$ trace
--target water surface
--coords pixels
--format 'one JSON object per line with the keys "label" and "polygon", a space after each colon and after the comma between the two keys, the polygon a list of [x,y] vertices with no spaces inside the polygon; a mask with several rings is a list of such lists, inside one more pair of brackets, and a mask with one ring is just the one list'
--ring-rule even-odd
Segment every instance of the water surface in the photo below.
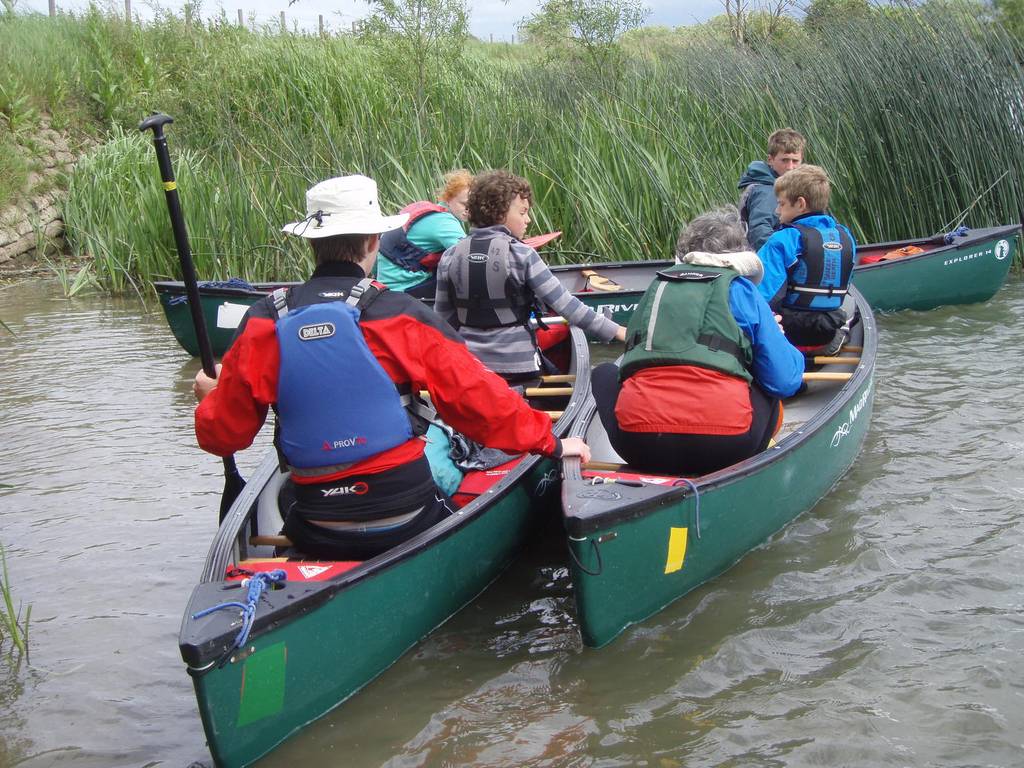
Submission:
{"label": "water surface", "polygon": [[[859,461],[827,498],[725,574],[596,652],[580,646],[557,520],[541,532],[531,549],[488,591],[353,699],[260,762],[260,767],[355,766],[1019,766],[1024,764],[1024,430],[1019,413],[1023,403],[1024,283],[1017,277],[986,305],[882,316],[873,423]],[[195,701],[176,646],[180,617],[216,526],[222,465],[194,447],[190,382],[199,365],[178,349],[159,314],[148,314],[139,301],[94,297],[67,301],[50,282],[32,282],[0,290],[0,316],[18,336],[0,332],[3,371],[0,484],[0,543],[5,544],[15,597],[32,604],[31,667],[0,679],[0,768],[209,765]],[[268,441],[237,457],[243,473],[255,466]]]}

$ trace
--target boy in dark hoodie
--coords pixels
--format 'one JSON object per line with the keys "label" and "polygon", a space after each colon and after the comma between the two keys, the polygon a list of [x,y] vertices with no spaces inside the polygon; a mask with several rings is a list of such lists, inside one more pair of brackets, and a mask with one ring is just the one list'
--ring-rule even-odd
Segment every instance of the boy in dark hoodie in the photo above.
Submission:
{"label": "boy in dark hoodie", "polygon": [[774,131],[769,137],[767,162],[758,160],[751,162],[739,181],[738,188],[742,190],[739,203],[741,219],[747,224],[747,237],[752,250],[757,251],[780,225],[775,213],[776,199],[773,186],[776,179],[802,164],[806,141],[800,133],[788,127]]}

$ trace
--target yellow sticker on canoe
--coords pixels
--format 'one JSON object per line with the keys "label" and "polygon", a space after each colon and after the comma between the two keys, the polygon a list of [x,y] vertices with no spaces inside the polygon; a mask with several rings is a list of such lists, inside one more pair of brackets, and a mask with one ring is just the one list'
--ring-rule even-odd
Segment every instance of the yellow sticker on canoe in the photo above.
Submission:
{"label": "yellow sticker on canoe", "polygon": [[683,566],[686,552],[688,536],[688,528],[683,528],[671,527],[668,549],[668,554],[664,573],[669,574],[680,570]]}

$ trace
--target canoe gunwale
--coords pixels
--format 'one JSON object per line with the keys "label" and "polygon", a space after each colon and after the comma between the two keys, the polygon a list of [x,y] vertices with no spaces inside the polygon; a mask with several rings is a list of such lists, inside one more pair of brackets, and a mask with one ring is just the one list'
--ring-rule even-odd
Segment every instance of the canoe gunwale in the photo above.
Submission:
{"label": "canoe gunwale", "polygon": [[[767,466],[783,460],[800,445],[809,441],[845,407],[851,402],[858,391],[873,376],[877,347],[873,314],[866,300],[855,288],[851,288],[863,329],[864,344],[860,363],[849,380],[837,389],[833,397],[796,431],[788,434],[774,446],[744,461],[713,473],[691,479],[700,495],[743,480],[764,470]],[[621,523],[643,517],[655,509],[672,504],[694,493],[688,485],[679,485],[628,503],[620,503],[615,508],[583,514],[565,512],[563,522],[569,536],[579,539]],[[584,438],[591,422],[596,416],[596,404],[591,396],[569,435]],[[564,487],[583,482],[581,465],[578,457],[563,459]]]}
{"label": "canoe gunwale", "polygon": [[[486,513],[506,496],[514,492],[519,484],[545,457],[538,455],[528,456],[489,490],[440,523],[380,555],[327,581],[298,583],[288,582],[275,592],[282,592],[282,598],[272,610],[264,610],[257,613],[249,635],[250,641],[279,626],[291,617],[311,612],[343,591],[363,581],[426,553],[437,543],[454,535]],[[245,549],[250,522],[262,489],[278,469],[278,458],[275,450],[271,448],[225,517],[209,549],[197,590],[205,586],[223,584],[225,570],[239,548]],[[562,415],[553,425],[554,434],[562,436],[567,433],[581,410],[590,399],[589,349],[584,332],[573,326],[570,337],[573,351],[570,372],[577,374],[573,394]],[[191,599],[182,620],[179,636],[181,654],[191,673],[204,669],[222,657],[225,649],[233,645],[238,626],[226,626],[223,631],[209,634],[201,644],[183,641],[196,633],[189,630],[193,606]]]}

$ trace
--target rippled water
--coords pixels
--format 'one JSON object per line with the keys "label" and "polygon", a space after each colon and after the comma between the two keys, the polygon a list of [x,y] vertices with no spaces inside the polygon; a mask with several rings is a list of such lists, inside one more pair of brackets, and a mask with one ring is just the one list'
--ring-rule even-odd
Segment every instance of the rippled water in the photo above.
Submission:
{"label": "rippled water", "polygon": [[[724,575],[597,652],[580,647],[557,521],[544,530],[530,551],[487,592],[348,703],[273,753],[260,766],[627,766],[1018,766],[1024,764],[1024,426],[1018,413],[1024,402],[1024,284],[1018,277],[987,305],[883,316],[873,423],[859,462],[824,501]],[[0,767],[182,766],[209,761],[192,691],[175,646],[180,616],[216,525],[222,465],[193,446],[190,381],[198,365],[178,350],[158,314],[145,314],[139,302],[97,298],[67,301],[45,282],[0,289],[0,316],[19,336],[0,335],[3,369],[0,484],[0,540],[6,547],[15,597],[33,604],[31,667],[0,679]],[[256,465],[261,449],[238,457],[243,471]]]}

